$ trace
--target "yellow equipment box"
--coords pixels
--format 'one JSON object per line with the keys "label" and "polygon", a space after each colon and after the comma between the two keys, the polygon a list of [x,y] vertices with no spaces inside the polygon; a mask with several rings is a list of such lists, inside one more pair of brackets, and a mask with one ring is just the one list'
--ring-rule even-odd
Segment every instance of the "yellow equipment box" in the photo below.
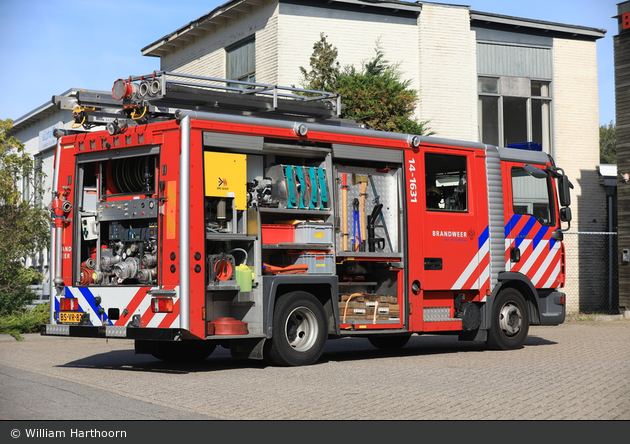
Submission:
{"label": "yellow equipment box", "polygon": [[226,197],[234,199],[234,208],[237,210],[247,210],[247,156],[242,154],[223,153],[213,152],[204,152],[204,159],[205,183],[205,195],[211,197]]}

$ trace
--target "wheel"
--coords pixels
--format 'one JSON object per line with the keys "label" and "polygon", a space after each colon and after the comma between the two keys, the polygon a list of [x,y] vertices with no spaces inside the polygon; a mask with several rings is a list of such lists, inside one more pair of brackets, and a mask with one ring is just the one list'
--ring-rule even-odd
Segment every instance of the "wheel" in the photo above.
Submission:
{"label": "wheel", "polygon": [[494,303],[492,311],[492,322],[488,334],[488,338],[486,343],[490,349],[505,350],[516,349],[521,348],[528,334],[529,326],[529,315],[525,299],[518,290],[512,288],[508,288],[500,292]]}
{"label": "wheel", "polygon": [[388,350],[392,350],[399,349],[405,346],[409,340],[411,335],[407,334],[405,335],[389,335],[369,336],[368,339],[371,344],[375,347],[381,349]]}
{"label": "wheel", "polygon": [[171,362],[194,362],[203,361],[212,354],[216,347],[214,343],[203,341],[187,341],[183,342],[167,341],[161,341],[156,343],[156,348],[150,354],[158,359]]}
{"label": "wheel", "polygon": [[325,312],[319,300],[309,293],[299,291],[295,291],[279,297],[276,303],[273,319],[273,335],[268,348],[269,360],[276,365],[287,366],[293,366],[310,365],[317,361],[323,352],[327,337],[327,324]]}

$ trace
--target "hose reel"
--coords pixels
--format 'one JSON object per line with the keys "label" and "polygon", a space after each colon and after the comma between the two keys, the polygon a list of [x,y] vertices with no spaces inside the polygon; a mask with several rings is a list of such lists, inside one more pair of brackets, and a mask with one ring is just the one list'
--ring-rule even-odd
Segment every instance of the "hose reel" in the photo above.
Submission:
{"label": "hose reel", "polygon": [[221,253],[222,254],[211,255],[208,260],[208,268],[210,271],[210,282],[229,281],[235,280],[235,269],[236,271],[235,258],[231,254]]}

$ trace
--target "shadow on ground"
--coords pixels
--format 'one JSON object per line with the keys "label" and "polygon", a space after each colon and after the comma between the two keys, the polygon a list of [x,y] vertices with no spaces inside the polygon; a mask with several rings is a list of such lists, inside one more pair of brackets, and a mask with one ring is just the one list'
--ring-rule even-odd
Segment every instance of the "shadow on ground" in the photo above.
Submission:
{"label": "shadow on ground", "polygon": [[[212,355],[205,360],[198,362],[168,362],[159,360],[150,355],[138,355],[132,350],[118,350],[93,355],[58,366],[61,367],[88,368],[177,374],[185,374],[199,372],[209,372],[242,368],[263,369],[268,366],[265,362],[255,360],[235,359],[231,357],[229,349],[218,346]],[[487,349],[483,342],[459,342],[456,336],[447,336],[431,335],[423,336],[413,335],[406,346],[397,350],[383,350],[373,347],[366,338],[347,338],[328,341],[326,348],[321,358],[315,365],[331,361],[338,362],[378,359],[389,357],[407,357],[459,353],[498,353]],[[531,335],[525,341],[524,347],[550,346],[558,343]]]}

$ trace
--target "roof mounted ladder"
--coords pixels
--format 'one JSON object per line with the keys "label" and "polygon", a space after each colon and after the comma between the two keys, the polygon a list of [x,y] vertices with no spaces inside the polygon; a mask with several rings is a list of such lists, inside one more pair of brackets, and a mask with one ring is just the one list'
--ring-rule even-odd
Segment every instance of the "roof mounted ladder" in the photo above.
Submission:
{"label": "roof mounted ladder", "polygon": [[82,126],[86,129],[99,125],[106,125],[110,123],[133,125],[157,118],[172,118],[178,109],[267,116],[278,118],[321,120],[339,118],[341,109],[341,97],[334,93],[297,88],[161,71],[154,71],[152,74],[119,79],[114,82],[111,96],[85,91],[78,91],[75,97],[53,96],[52,100],[59,108],[73,110],[75,128]]}

